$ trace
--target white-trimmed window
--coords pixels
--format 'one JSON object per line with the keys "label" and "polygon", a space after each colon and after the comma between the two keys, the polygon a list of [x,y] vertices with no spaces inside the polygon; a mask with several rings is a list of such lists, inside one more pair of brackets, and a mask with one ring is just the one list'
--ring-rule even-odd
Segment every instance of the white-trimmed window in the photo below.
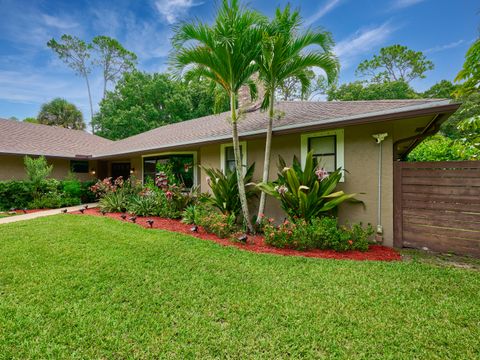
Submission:
{"label": "white-trimmed window", "polygon": [[[301,160],[302,166],[304,166],[307,153],[313,150],[313,156],[317,163],[318,164],[329,172],[335,171],[336,169],[340,167],[344,169],[344,129],[338,129],[334,130],[323,131],[305,134],[301,134]],[[341,181],[345,181],[343,172]]]}
{"label": "white-trimmed window", "polygon": [[[220,168],[224,174],[227,171],[235,171],[235,161],[233,144],[232,143],[228,144],[222,144],[220,147]],[[247,145],[246,141],[241,141],[240,146],[241,158],[243,171],[246,172],[247,168]]]}

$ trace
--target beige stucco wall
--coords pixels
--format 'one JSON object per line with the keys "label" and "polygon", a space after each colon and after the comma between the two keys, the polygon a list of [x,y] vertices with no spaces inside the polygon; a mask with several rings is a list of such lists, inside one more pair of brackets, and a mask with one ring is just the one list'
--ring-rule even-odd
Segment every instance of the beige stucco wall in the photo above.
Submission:
{"label": "beige stucco wall", "polygon": [[[0,155],[0,180],[23,180],[26,176],[23,160],[23,156]],[[53,165],[53,170],[50,177],[58,179],[64,179],[68,174],[70,170],[70,160],[66,159],[50,158],[46,158],[49,164]],[[95,179],[93,175],[89,173],[77,173],[76,176],[79,180],[84,181]],[[96,164],[96,161],[89,161],[89,168],[95,168]]]}
{"label": "beige stucco wall", "polygon": [[[342,223],[353,223],[357,222],[370,223],[375,228],[377,224],[378,182],[378,167],[379,145],[375,143],[372,134],[388,132],[388,136],[382,145],[382,190],[381,223],[384,233],[384,245],[393,246],[393,143],[399,139],[414,135],[416,129],[425,125],[431,118],[420,118],[400,121],[344,127],[344,167],[349,172],[345,174],[345,181],[338,187],[348,193],[362,193],[356,197],[363,201],[365,205],[344,203],[339,208],[339,218]],[[276,179],[278,154],[283,157],[290,164],[294,155],[300,158],[301,154],[301,134],[292,134],[290,135],[275,135],[272,141],[272,160],[270,168],[270,179]],[[253,181],[260,181],[263,167],[265,138],[247,140],[247,160],[249,165],[255,161],[256,167]],[[203,166],[220,168],[220,144],[203,146],[200,151]],[[286,216],[275,198],[267,197],[265,215],[280,221]],[[205,174],[202,170],[200,177],[201,191],[209,191]],[[252,205],[252,216],[256,213]]]}

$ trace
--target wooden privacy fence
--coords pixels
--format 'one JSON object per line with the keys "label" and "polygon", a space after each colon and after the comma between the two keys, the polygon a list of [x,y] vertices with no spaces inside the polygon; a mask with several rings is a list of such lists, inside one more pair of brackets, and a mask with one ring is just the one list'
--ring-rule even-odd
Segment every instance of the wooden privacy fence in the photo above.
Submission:
{"label": "wooden privacy fence", "polygon": [[394,162],[394,245],[398,247],[427,248],[434,251],[473,255],[480,258],[480,161],[463,161],[459,162]]}

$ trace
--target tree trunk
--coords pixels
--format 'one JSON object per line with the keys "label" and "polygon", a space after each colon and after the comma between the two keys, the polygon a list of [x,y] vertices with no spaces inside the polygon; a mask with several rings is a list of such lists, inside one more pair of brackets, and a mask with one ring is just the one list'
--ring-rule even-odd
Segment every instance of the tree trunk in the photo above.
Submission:
{"label": "tree trunk", "polygon": [[[269,173],[271,152],[272,134],[273,130],[274,104],[274,100],[272,95],[270,101],[268,115],[268,122],[266,138],[265,151],[264,164],[262,182],[267,182],[269,178]],[[262,191],[261,193],[258,211],[257,218],[257,224],[261,223],[261,216],[264,212],[266,199],[266,193]]]}
{"label": "tree trunk", "polygon": [[89,97],[90,113],[91,114],[90,123],[92,130],[92,134],[94,134],[95,133],[93,123],[93,105],[92,100],[90,87],[88,78],[87,74],[84,74],[87,86],[88,96]]}
{"label": "tree trunk", "polygon": [[254,229],[251,222],[245,190],[244,177],[242,166],[242,161],[241,156],[239,139],[238,132],[237,116],[235,103],[236,99],[235,93],[232,92],[230,99],[232,123],[232,133],[235,163],[238,184],[239,196],[241,204],[243,215],[247,228],[250,233],[254,233]]}

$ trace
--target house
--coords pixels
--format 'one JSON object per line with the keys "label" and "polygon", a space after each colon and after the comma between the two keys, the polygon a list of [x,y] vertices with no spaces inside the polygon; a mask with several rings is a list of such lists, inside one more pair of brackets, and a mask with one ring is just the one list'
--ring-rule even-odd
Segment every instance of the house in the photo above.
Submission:
{"label": "house", "polygon": [[[343,204],[338,212],[341,221],[370,223],[383,232],[384,244],[393,245],[393,175],[394,161],[404,158],[422,139],[438,131],[440,125],[460,106],[447,100],[422,99],[418,100],[399,100],[332,102],[280,102],[277,107],[281,116],[275,121],[272,149],[271,178],[276,178],[278,154],[290,162],[295,154],[303,161],[307,152],[311,150],[322,165],[329,171],[341,167],[347,170],[339,187],[349,193],[362,193],[357,197],[364,201],[364,206],[356,204]],[[54,177],[63,177],[71,170],[79,175],[82,180],[88,179],[134,175],[142,180],[154,176],[156,164],[170,160],[174,165],[176,174],[189,186],[200,185],[202,191],[208,191],[208,185],[202,169],[198,165],[223,169],[232,168],[234,161],[228,112],[159,127],[147,132],[118,141],[111,141],[83,132],[5,120],[0,120],[0,179],[21,179],[24,175],[22,159],[24,155],[45,155],[49,161],[55,165]],[[263,166],[266,119],[266,114],[258,109],[252,108],[246,111],[239,123],[243,166],[256,162],[254,180],[260,180]],[[266,215],[279,219],[285,217],[276,199],[267,198]]]}

